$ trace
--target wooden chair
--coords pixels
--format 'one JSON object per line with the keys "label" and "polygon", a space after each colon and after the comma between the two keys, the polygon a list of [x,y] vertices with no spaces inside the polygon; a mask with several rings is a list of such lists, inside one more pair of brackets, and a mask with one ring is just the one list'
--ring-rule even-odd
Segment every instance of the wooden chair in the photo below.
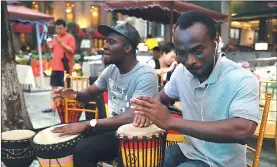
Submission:
{"label": "wooden chair", "polygon": [[[89,79],[89,77],[87,76],[72,76],[68,74],[66,74],[64,78],[64,87],[69,88],[71,88],[76,91],[79,91],[90,86]],[[95,119],[98,119],[98,109],[95,101],[89,101],[88,104],[92,104],[96,106],[95,109],[91,109],[81,108],[70,107],[73,106],[68,104],[71,103],[78,103],[77,101],[73,99],[65,98],[65,123],[68,123],[69,121],[69,111],[73,111],[80,112],[84,111],[85,112],[90,112],[95,114]]]}
{"label": "wooden chair", "polygon": [[261,152],[262,150],[263,140],[265,135],[265,131],[267,124],[268,115],[269,111],[270,103],[272,96],[272,94],[268,93],[265,95],[265,99],[266,99],[263,112],[262,117],[261,123],[259,125],[256,129],[257,132],[257,130],[259,131],[258,136],[256,133],[255,136],[257,135],[258,137],[257,146],[256,144],[256,149],[253,148],[249,146],[247,146],[247,150],[248,149],[253,152],[254,152],[255,155],[254,156],[253,165],[252,165],[248,163],[247,166],[248,167],[258,167],[260,159]]}
{"label": "wooden chair", "polygon": [[[277,113],[277,90],[276,92],[277,86],[277,81],[259,81],[259,89],[260,107],[262,108],[264,107],[265,101],[264,95],[267,93],[271,93],[272,95],[271,104],[269,110],[269,114],[264,137],[267,138],[275,139],[276,157],[276,165],[277,163],[277,129],[276,125]],[[255,136],[258,136],[259,130],[259,126],[258,126],[255,132]]]}

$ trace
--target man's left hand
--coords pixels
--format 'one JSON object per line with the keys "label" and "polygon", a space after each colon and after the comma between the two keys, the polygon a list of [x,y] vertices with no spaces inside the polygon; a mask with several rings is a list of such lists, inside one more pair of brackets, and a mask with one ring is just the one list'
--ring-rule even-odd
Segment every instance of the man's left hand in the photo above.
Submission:
{"label": "man's left hand", "polygon": [[150,126],[152,123],[151,121],[144,116],[137,114],[136,113],[134,117],[133,124],[136,128],[137,127],[141,128]]}
{"label": "man's left hand", "polygon": [[163,129],[167,130],[171,128],[171,123],[172,125],[173,120],[167,107],[149,97],[141,96],[139,96],[131,100],[131,104],[132,103],[131,109],[133,109],[135,113],[136,114],[144,116],[154,123],[154,124]]}

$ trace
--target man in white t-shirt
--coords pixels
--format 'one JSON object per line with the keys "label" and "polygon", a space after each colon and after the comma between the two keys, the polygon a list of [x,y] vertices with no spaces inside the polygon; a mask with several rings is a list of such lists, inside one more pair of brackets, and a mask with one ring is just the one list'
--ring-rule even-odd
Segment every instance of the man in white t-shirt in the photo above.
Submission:
{"label": "man in white t-shirt", "polygon": [[[171,129],[184,134],[187,140],[187,144],[181,143],[168,147],[165,152],[164,167],[246,167],[246,140],[252,136],[257,126],[259,115],[258,82],[254,75],[250,72],[244,69],[236,63],[217,53],[216,29],[212,17],[205,13],[197,11],[191,11],[181,15],[176,24],[173,37],[177,55],[180,59],[182,64],[178,65],[164,89],[158,93],[154,99],[148,97],[140,96],[131,100],[132,104],[131,108],[135,110],[135,113],[145,116],[158,126],[166,130]],[[173,99],[181,99],[183,119],[172,118],[166,106]]]}

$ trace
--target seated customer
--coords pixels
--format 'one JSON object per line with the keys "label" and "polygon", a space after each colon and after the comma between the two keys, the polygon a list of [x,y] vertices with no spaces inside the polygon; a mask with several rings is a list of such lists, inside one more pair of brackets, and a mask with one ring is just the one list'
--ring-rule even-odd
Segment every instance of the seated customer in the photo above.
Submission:
{"label": "seated customer", "polygon": [[105,64],[110,64],[101,74],[92,86],[79,92],[76,92],[71,89],[58,89],[55,93],[67,97],[74,98],[81,102],[87,102],[91,96],[97,96],[101,93],[106,90],[108,91],[108,103],[110,115],[110,118],[101,119],[75,123],[60,127],[55,128],[52,132],[55,133],[62,133],[62,135],[71,135],[81,133],[91,128],[95,129],[95,133],[89,137],[82,140],[75,148],[73,155],[74,167],[97,167],[97,163],[100,161],[111,160],[118,156],[118,152],[119,142],[115,135],[115,130],[121,125],[130,123],[134,121],[134,126],[143,127],[149,126],[150,122],[146,120],[144,116],[134,115],[134,111],[129,108],[130,105],[129,100],[139,95],[150,97],[153,97],[158,91],[156,74],[152,68],[137,61],[135,51],[137,46],[140,41],[140,37],[138,32],[131,24],[124,22],[117,22],[116,24],[110,27],[103,25],[98,26],[98,31],[105,36],[107,41],[104,46],[104,51],[103,60]]}
{"label": "seated customer", "polygon": [[153,48],[153,59],[159,59],[161,54],[160,52],[160,48],[157,46]]}
{"label": "seated customer", "polygon": [[[157,73],[157,74],[161,76],[162,81],[159,81],[159,83],[163,82],[165,83],[169,80],[171,75],[173,71],[177,65],[176,57],[176,53],[174,45],[171,43],[167,43],[166,45],[162,47],[160,57],[157,59],[153,58],[148,61],[147,64],[154,68]],[[165,74],[167,75],[164,75]]]}

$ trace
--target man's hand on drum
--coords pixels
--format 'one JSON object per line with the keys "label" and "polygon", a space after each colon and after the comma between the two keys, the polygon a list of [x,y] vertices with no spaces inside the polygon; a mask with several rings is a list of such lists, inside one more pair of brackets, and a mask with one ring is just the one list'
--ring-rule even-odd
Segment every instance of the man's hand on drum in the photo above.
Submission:
{"label": "man's hand on drum", "polygon": [[69,98],[75,99],[77,95],[75,91],[73,89],[65,88],[59,88],[55,90],[54,93],[56,95],[60,95],[64,97]]}
{"label": "man's hand on drum", "polygon": [[85,131],[89,126],[90,125],[85,122],[81,122],[77,123],[74,123],[63,126],[58,127],[54,128],[51,132],[56,133],[61,133],[60,136],[69,135],[74,135],[79,134]]}
{"label": "man's hand on drum", "polygon": [[150,126],[152,123],[151,121],[144,116],[137,114],[135,114],[133,122],[133,124],[135,127],[139,127],[141,128]]}
{"label": "man's hand on drum", "polygon": [[154,123],[154,124],[163,129],[167,130],[171,128],[171,125],[174,120],[173,121],[173,117],[171,117],[170,113],[166,106],[162,105],[161,103],[156,101],[149,97],[142,96],[138,96],[135,98],[131,99],[131,103],[132,103],[131,109],[133,109],[135,113],[135,114],[139,115],[144,116]]}

